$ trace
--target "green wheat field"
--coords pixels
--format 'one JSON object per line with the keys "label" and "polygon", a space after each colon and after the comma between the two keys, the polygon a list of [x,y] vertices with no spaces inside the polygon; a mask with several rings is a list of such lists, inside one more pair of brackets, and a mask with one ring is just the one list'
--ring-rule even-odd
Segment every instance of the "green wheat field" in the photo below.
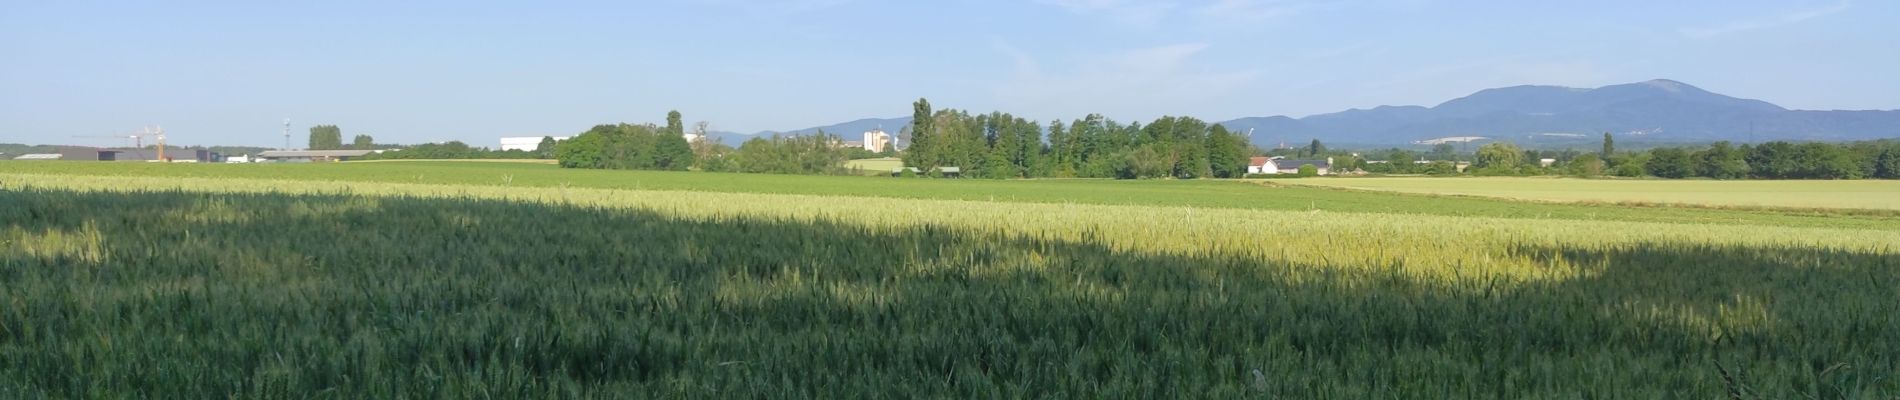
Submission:
{"label": "green wheat field", "polygon": [[1900,390],[1900,215],[1864,210],[1669,207],[1533,202],[1345,190],[1242,181],[999,181],[566,170],[539,164],[416,162],[310,165],[190,165],[0,161],[0,398],[1574,398],[1894,398]]}

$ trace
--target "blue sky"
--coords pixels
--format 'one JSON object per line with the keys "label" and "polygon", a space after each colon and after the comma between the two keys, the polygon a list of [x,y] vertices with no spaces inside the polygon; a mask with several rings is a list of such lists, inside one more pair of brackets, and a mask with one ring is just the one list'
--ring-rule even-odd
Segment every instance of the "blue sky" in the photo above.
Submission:
{"label": "blue sky", "polygon": [[382,142],[462,141],[490,147],[499,136],[569,134],[606,122],[659,122],[670,108],[724,131],[787,130],[864,118],[908,115],[911,101],[926,96],[939,107],[1005,111],[1044,121],[1098,112],[1120,120],[1144,120],[1171,113],[1218,121],[1246,116],[1303,115],[1382,105],[1431,105],[1484,88],[1524,84],[1590,87],[1667,77],[1738,97],[1756,98],[1799,109],[1900,109],[1900,1],[1694,1],[1170,0],[875,1],[871,0],[658,0],[638,2],[141,2],[50,2],[2,0],[0,16],[0,142],[112,145],[118,141],[72,137],[121,134],[163,123],[173,143],[281,146],[281,120],[290,117],[298,144],[311,123],[337,124],[349,135],[369,133]]}

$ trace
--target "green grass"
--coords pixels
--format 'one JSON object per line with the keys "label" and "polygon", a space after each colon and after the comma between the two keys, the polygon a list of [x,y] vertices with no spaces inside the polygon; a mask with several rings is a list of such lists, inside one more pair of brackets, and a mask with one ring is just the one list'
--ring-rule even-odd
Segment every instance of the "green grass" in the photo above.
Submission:
{"label": "green grass", "polygon": [[0,179],[0,309],[0,397],[299,398],[764,398],[1716,398],[1730,390],[1721,370],[1761,398],[1889,398],[1900,394],[1900,276],[1900,232],[1852,228],[1728,227],[1698,224],[1270,210],[839,197],[789,194],[174,177],[15,175]]}
{"label": "green grass", "polygon": [[376,163],[386,163],[390,162],[401,163],[447,162],[456,163],[502,163],[535,164],[557,165],[559,160],[547,159],[422,159],[418,160],[414,159],[380,159],[376,160],[364,160],[350,161],[351,164]]}
{"label": "green grass", "polygon": [[1291,184],[1416,193],[1466,195],[1550,201],[1623,203],[1659,203],[1715,206],[1760,207],[1839,208],[1881,210],[1900,210],[1900,181],[1884,180],[1821,181],[1817,180],[1787,181],[1738,180],[1734,181],[1690,180],[1626,180],[1488,177],[1458,178],[1422,178],[1382,178],[1314,179],[1284,182]]}
{"label": "green grass", "polygon": [[866,175],[879,176],[888,176],[891,170],[903,167],[903,163],[901,159],[891,158],[862,159],[849,161],[845,164],[845,168],[863,170]]}
{"label": "green grass", "polygon": [[1854,227],[1900,230],[1900,216],[1845,218],[1825,210],[1725,210],[1550,204],[1484,199],[1417,196],[1350,191],[1233,181],[1014,180],[891,178],[644,171],[576,170],[547,165],[455,162],[397,162],[314,164],[173,164],[69,162],[0,162],[0,173],[108,176],[190,177],[437,184],[524,187],[553,187],[791,194],[841,196],[840,202],[863,202],[862,197],[965,200],[974,201],[1221,208],[1494,217],[1546,220],[1644,221],[1706,224],[1795,226],[1802,227]]}

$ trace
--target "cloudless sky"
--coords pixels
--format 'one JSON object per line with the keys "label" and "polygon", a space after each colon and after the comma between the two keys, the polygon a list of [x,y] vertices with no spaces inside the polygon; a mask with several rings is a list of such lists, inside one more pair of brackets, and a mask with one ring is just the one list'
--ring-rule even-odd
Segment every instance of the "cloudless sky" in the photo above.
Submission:
{"label": "cloudless sky", "polygon": [[790,130],[863,118],[905,116],[919,96],[940,107],[1007,112],[1044,121],[1100,113],[1125,121],[1183,114],[1216,121],[1252,116],[1298,116],[1382,105],[1432,105],[1485,88],[1527,84],[1592,87],[1666,77],[1736,97],[1755,98],[1798,109],[1900,109],[1900,1],[1601,1],[941,0],[662,0],[627,2],[332,1],[319,2],[179,1],[59,2],[0,0],[0,142],[118,145],[124,141],[73,137],[124,134],[162,123],[172,143],[282,146],[282,119],[291,118],[294,146],[303,147],[310,124],[337,124],[348,136],[371,133],[380,142],[407,143],[452,140],[493,147],[500,136],[568,135],[602,122],[660,122],[671,108],[722,131]]}

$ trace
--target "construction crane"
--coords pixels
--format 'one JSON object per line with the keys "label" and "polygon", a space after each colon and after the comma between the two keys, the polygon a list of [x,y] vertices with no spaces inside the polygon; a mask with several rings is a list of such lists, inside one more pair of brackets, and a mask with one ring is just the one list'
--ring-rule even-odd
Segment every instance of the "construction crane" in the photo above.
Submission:
{"label": "construction crane", "polygon": [[134,133],[136,134],[124,135],[102,136],[94,135],[90,136],[84,135],[76,135],[71,137],[78,138],[107,139],[124,139],[135,142],[133,148],[142,148],[142,141],[144,135]]}
{"label": "construction crane", "polygon": [[165,157],[165,133],[161,125],[155,128],[151,127],[146,127],[135,133],[127,135],[102,136],[92,135],[75,135],[74,138],[117,139],[128,139],[133,142],[132,149],[143,149],[143,139],[149,137],[154,138],[157,145],[157,161],[169,162],[170,160]]}

